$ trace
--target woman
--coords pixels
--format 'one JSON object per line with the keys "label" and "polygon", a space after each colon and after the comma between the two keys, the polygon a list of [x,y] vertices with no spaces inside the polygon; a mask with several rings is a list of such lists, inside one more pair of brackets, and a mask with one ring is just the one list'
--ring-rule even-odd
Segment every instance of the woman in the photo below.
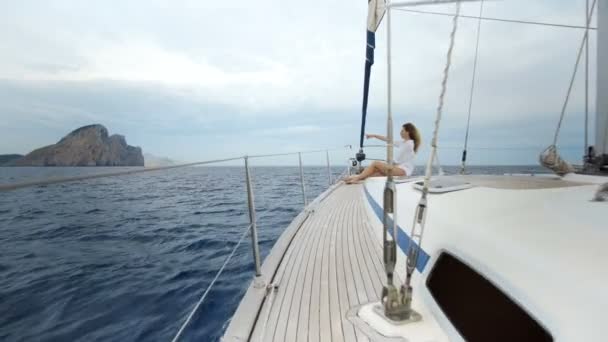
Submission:
{"label": "woman", "polygon": [[[420,135],[416,127],[411,123],[407,123],[402,126],[400,133],[402,140],[394,142],[395,152],[394,164],[392,171],[393,176],[411,176],[414,169],[414,159],[421,143]],[[364,169],[359,175],[354,175],[349,177],[344,181],[349,184],[363,180],[371,176],[386,176],[390,167],[387,163],[379,161],[374,161],[371,165]],[[366,139],[375,138],[387,142],[387,138],[383,136],[374,134],[366,134]]]}

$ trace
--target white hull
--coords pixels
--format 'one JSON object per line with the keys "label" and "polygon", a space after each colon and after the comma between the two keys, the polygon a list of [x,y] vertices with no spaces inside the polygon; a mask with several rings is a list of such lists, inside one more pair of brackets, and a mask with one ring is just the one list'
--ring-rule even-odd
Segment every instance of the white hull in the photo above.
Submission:
{"label": "white hull", "polygon": [[[442,252],[447,251],[485,277],[521,307],[553,336],[554,341],[598,341],[604,338],[605,310],[608,306],[608,296],[604,290],[608,275],[604,268],[608,263],[608,202],[590,202],[598,188],[597,183],[605,182],[606,178],[572,176],[563,179],[517,176],[452,176],[443,178],[462,183],[467,182],[474,186],[468,189],[438,194],[429,194],[427,220],[422,247],[429,260],[418,264],[423,273],[416,272],[413,279],[414,295],[414,308],[422,313],[427,324],[427,331],[412,335],[412,328],[400,327],[402,336],[415,340],[462,340],[461,336],[441,310],[425,285],[434,263]],[[397,274],[403,280],[405,276],[405,254],[416,206],[420,198],[420,192],[411,185],[419,180],[415,178],[397,185],[397,222],[399,226]],[[364,192],[370,217],[375,217],[373,230],[380,244],[382,240],[382,200],[385,178],[367,179]],[[445,334],[432,330],[436,322]]]}

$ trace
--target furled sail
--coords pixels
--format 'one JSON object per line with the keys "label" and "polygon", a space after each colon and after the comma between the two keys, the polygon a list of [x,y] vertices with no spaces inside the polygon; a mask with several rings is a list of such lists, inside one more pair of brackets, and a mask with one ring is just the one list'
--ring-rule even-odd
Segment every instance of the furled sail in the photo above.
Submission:
{"label": "furled sail", "polygon": [[365,158],[362,150],[365,131],[365,127],[367,111],[369,90],[369,84],[371,72],[371,68],[374,62],[375,37],[375,33],[385,13],[385,0],[368,0],[368,7],[367,34],[366,40],[367,42],[366,51],[366,55],[364,79],[364,84],[361,127],[360,140],[360,151],[356,158],[360,161]]}

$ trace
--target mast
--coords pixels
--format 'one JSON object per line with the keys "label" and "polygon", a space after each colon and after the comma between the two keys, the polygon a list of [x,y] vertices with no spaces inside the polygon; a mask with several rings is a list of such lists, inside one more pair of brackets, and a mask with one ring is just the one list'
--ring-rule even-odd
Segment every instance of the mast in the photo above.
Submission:
{"label": "mast", "polygon": [[597,94],[596,99],[597,103],[596,114],[595,141],[595,154],[598,159],[598,166],[608,165],[608,96],[605,95],[608,94],[608,63],[605,62],[608,60],[608,0],[598,0],[597,37]]}
{"label": "mast", "polygon": [[[390,0],[387,0],[386,4],[387,56],[387,153],[387,163],[389,166],[383,197],[383,206],[384,210],[383,221],[383,256],[387,278],[387,282],[382,291],[381,300],[384,304],[384,315],[388,318],[394,321],[402,321],[409,318],[402,302],[402,297],[395,285],[393,280],[397,259],[397,247],[396,243],[397,233],[397,219],[395,210],[396,192],[396,188],[392,172],[392,168],[394,164],[393,155],[393,129],[392,106],[391,61],[391,17]],[[389,235],[389,230],[392,230],[392,239]],[[391,220],[390,214],[394,215]]]}

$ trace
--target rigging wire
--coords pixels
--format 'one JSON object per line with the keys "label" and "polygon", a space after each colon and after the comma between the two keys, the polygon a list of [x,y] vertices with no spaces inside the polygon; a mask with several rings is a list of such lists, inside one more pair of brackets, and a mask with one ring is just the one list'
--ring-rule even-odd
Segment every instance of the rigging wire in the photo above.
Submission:
{"label": "rigging wire", "polygon": [[[550,169],[559,175],[564,175],[575,171],[575,168],[560,156],[557,150],[557,143],[559,135],[572,90],[578,69],[582,54],[588,42],[589,32],[586,29],[580,46],[578,51],[576,60],[566,95],[555,132],[553,142],[543,151],[541,153],[539,157],[540,164]],[[595,8],[596,0],[594,0],[590,11],[586,16],[586,25],[588,26],[593,16],[593,12]]]}
{"label": "rigging wire", "polygon": [[233,158],[229,158],[197,162],[182,164],[156,167],[140,168],[130,170],[115,172],[102,173],[80,176],[56,177],[39,180],[28,181],[24,182],[7,184],[0,184],[0,192],[41,185],[47,185],[70,182],[92,179],[128,175],[149,172],[160,171],[195,166],[239,160],[244,157],[235,157]]}
{"label": "rigging wire", "polygon": [[243,232],[240,238],[235,246],[217,273],[208,287],[199,300],[193,308],[188,316],[182,325],[177,333],[172,340],[172,342],[177,342],[180,338],[183,332],[190,322],[194,315],[198,310],[200,306],[204,301],[217,280],[231,259],[242,242],[244,238],[251,229],[252,225],[249,225]]}
{"label": "rigging wire", "polygon": [[[543,146],[473,146],[469,146],[468,149],[473,150],[537,150]],[[457,150],[462,148],[458,146],[442,146],[440,147],[436,147],[440,150]],[[386,148],[386,145],[364,145],[365,148]],[[579,147],[573,146],[567,146],[564,148],[577,148]]]}
{"label": "rigging wire", "polygon": [[[501,22],[521,24],[537,25],[542,26],[565,28],[591,30],[597,30],[597,27],[590,27],[575,25],[563,24],[557,23],[543,22],[524,20],[509,19],[492,17],[475,16],[465,15],[459,15],[460,18],[473,19],[477,19],[481,20]],[[396,10],[407,12],[432,15],[447,16],[453,17],[455,14],[439,12],[420,10],[409,9],[401,8],[393,8]]]}
{"label": "rigging wire", "polygon": [[[569,102],[570,97],[575,79],[582,54],[584,48],[587,43],[588,39],[588,31],[586,30],[579,48],[574,68],[567,92],[565,100],[563,104],[560,116],[557,127],[555,133],[552,146],[556,146],[561,127],[565,114],[566,109]],[[586,24],[589,25],[592,18],[595,6],[597,0],[594,0],[591,6],[591,11],[586,19]]]}
{"label": "rigging wire", "polygon": [[483,10],[484,0],[481,0],[480,4],[478,25],[477,25],[475,54],[474,58],[472,78],[471,82],[469,103],[468,110],[468,114],[466,130],[464,146],[463,153],[462,151],[461,168],[460,173],[464,175],[466,167],[467,151],[471,117],[474,92],[476,77],[478,59],[479,49],[479,45],[481,29],[481,18],[483,14]]}
{"label": "rigging wire", "polygon": [[[588,140],[588,102],[589,96],[588,92],[589,88],[589,43],[588,38],[585,45],[585,106],[584,141],[584,163],[586,163],[589,155],[588,150],[589,143]],[[588,36],[589,24],[589,0],[586,0],[585,16],[587,29],[586,32]]]}
{"label": "rigging wire", "polygon": [[[123,171],[102,173],[78,176],[60,177],[56,177],[38,180],[28,181],[18,183],[0,184],[0,192],[10,191],[22,188],[37,186],[71,182],[91,179],[129,175],[150,172],[167,170],[218,163],[240,160],[246,157],[244,156],[240,156],[238,157],[226,158],[173,165],[154,167],[145,167]],[[273,157],[302,154],[317,153],[321,152],[341,150],[345,148],[350,148],[350,144],[346,146],[321,150],[309,150],[298,152],[278,153],[274,154],[254,155],[249,155],[248,158],[260,158]]]}

